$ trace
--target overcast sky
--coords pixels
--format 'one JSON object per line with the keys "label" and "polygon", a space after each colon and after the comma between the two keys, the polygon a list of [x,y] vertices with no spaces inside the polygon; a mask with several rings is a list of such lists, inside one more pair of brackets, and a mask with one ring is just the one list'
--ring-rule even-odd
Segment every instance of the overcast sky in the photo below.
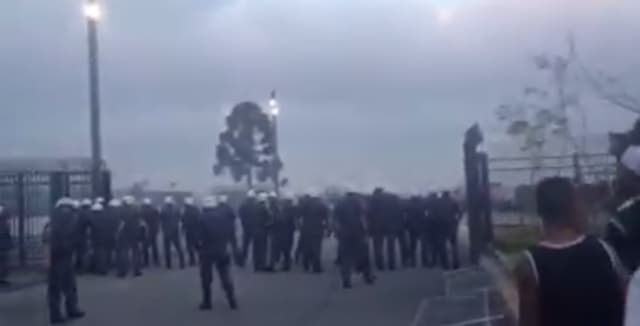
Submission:
{"label": "overcast sky", "polygon": [[[237,101],[250,100],[266,103],[271,88],[277,88],[281,104],[280,139],[287,175],[298,190],[338,183],[360,188],[381,184],[396,190],[413,190],[461,183],[462,177],[461,141],[464,128],[479,121],[490,136],[501,141],[501,130],[494,117],[495,106],[515,96],[536,74],[527,58],[540,52],[563,53],[567,31],[574,31],[582,59],[591,66],[616,74],[640,97],[640,58],[636,41],[640,39],[640,2],[633,0],[208,0],[103,0],[104,16],[100,26],[100,51],[104,154],[119,186],[147,177],[155,187],[166,187],[173,179],[181,188],[201,190],[218,181],[211,174],[215,142],[225,114]],[[86,29],[79,0],[0,0],[0,156],[89,156]],[[594,100],[587,100],[590,133],[626,129],[631,115]]]}

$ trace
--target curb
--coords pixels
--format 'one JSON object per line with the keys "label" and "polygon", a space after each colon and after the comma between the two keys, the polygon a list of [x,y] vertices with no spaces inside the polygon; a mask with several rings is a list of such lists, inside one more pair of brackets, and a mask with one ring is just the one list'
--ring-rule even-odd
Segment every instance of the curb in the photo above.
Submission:
{"label": "curb", "polygon": [[500,252],[494,248],[490,248],[486,255],[483,255],[480,260],[480,266],[488,272],[495,281],[497,288],[500,292],[509,316],[516,320],[518,319],[518,294],[516,285],[512,275],[512,271],[509,269],[506,257]]}

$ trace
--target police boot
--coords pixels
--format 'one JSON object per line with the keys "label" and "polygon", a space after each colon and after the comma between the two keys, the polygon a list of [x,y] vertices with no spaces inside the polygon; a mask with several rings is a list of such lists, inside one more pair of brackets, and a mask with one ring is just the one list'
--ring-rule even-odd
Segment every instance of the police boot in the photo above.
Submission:
{"label": "police boot", "polygon": [[349,279],[343,279],[342,285],[343,289],[351,289],[352,287],[351,280]]}
{"label": "police boot", "polygon": [[50,323],[53,324],[61,324],[65,322],[66,321],[65,318],[63,318],[62,314],[58,311],[51,310],[50,313]]}
{"label": "police boot", "polygon": [[76,308],[77,309],[73,309],[72,311],[67,314],[69,319],[78,319],[82,318],[86,315],[85,312],[81,311]]}
{"label": "police boot", "polygon": [[231,310],[236,310],[238,309],[238,305],[234,294],[232,293],[227,293],[227,299],[229,306]]}
{"label": "police boot", "polygon": [[199,305],[199,309],[202,310],[211,310],[212,308],[211,299],[211,295],[210,290],[204,290],[202,303]]}

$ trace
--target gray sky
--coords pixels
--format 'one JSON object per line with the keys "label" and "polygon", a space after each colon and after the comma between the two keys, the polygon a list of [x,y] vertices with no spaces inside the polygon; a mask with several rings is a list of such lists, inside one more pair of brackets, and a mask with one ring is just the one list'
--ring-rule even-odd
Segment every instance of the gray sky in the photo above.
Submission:
{"label": "gray sky", "polygon": [[[477,120],[494,141],[504,141],[493,114],[495,107],[515,94],[536,76],[527,59],[538,52],[562,52],[567,31],[574,30],[582,59],[590,65],[617,75],[640,97],[640,57],[634,44],[640,37],[640,2],[629,0],[162,0],[104,0],[104,15],[100,30],[104,154],[120,186],[136,179],[149,178],[156,187],[166,187],[172,179],[182,188],[203,189],[217,181],[211,175],[215,144],[224,114],[236,101],[253,100],[265,103],[271,89],[277,87],[281,103],[280,138],[287,174],[297,189],[336,183],[366,188],[379,183],[398,190],[412,190],[461,183],[461,141],[463,130]],[[5,0],[0,2],[0,97],[0,146],[3,156],[80,156],[89,154],[86,43],[85,26],[78,0]],[[589,132],[594,133],[627,128],[631,115],[588,98],[583,104],[589,109]]]}

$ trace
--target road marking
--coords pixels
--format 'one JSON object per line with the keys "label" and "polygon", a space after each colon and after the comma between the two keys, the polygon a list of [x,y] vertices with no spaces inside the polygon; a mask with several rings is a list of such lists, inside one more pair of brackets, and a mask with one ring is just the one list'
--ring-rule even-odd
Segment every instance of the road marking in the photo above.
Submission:
{"label": "road marking", "polygon": [[422,299],[415,314],[410,326],[419,326],[419,323],[423,316],[424,312],[426,309],[429,303],[429,298]]}
{"label": "road marking", "polygon": [[494,321],[499,320],[504,318],[504,315],[493,315],[495,316],[491,316],[480,318],[471,319],[456,323],[441,325],[442,326],[466,326],[475,324],[480,323],[488,323]]}

